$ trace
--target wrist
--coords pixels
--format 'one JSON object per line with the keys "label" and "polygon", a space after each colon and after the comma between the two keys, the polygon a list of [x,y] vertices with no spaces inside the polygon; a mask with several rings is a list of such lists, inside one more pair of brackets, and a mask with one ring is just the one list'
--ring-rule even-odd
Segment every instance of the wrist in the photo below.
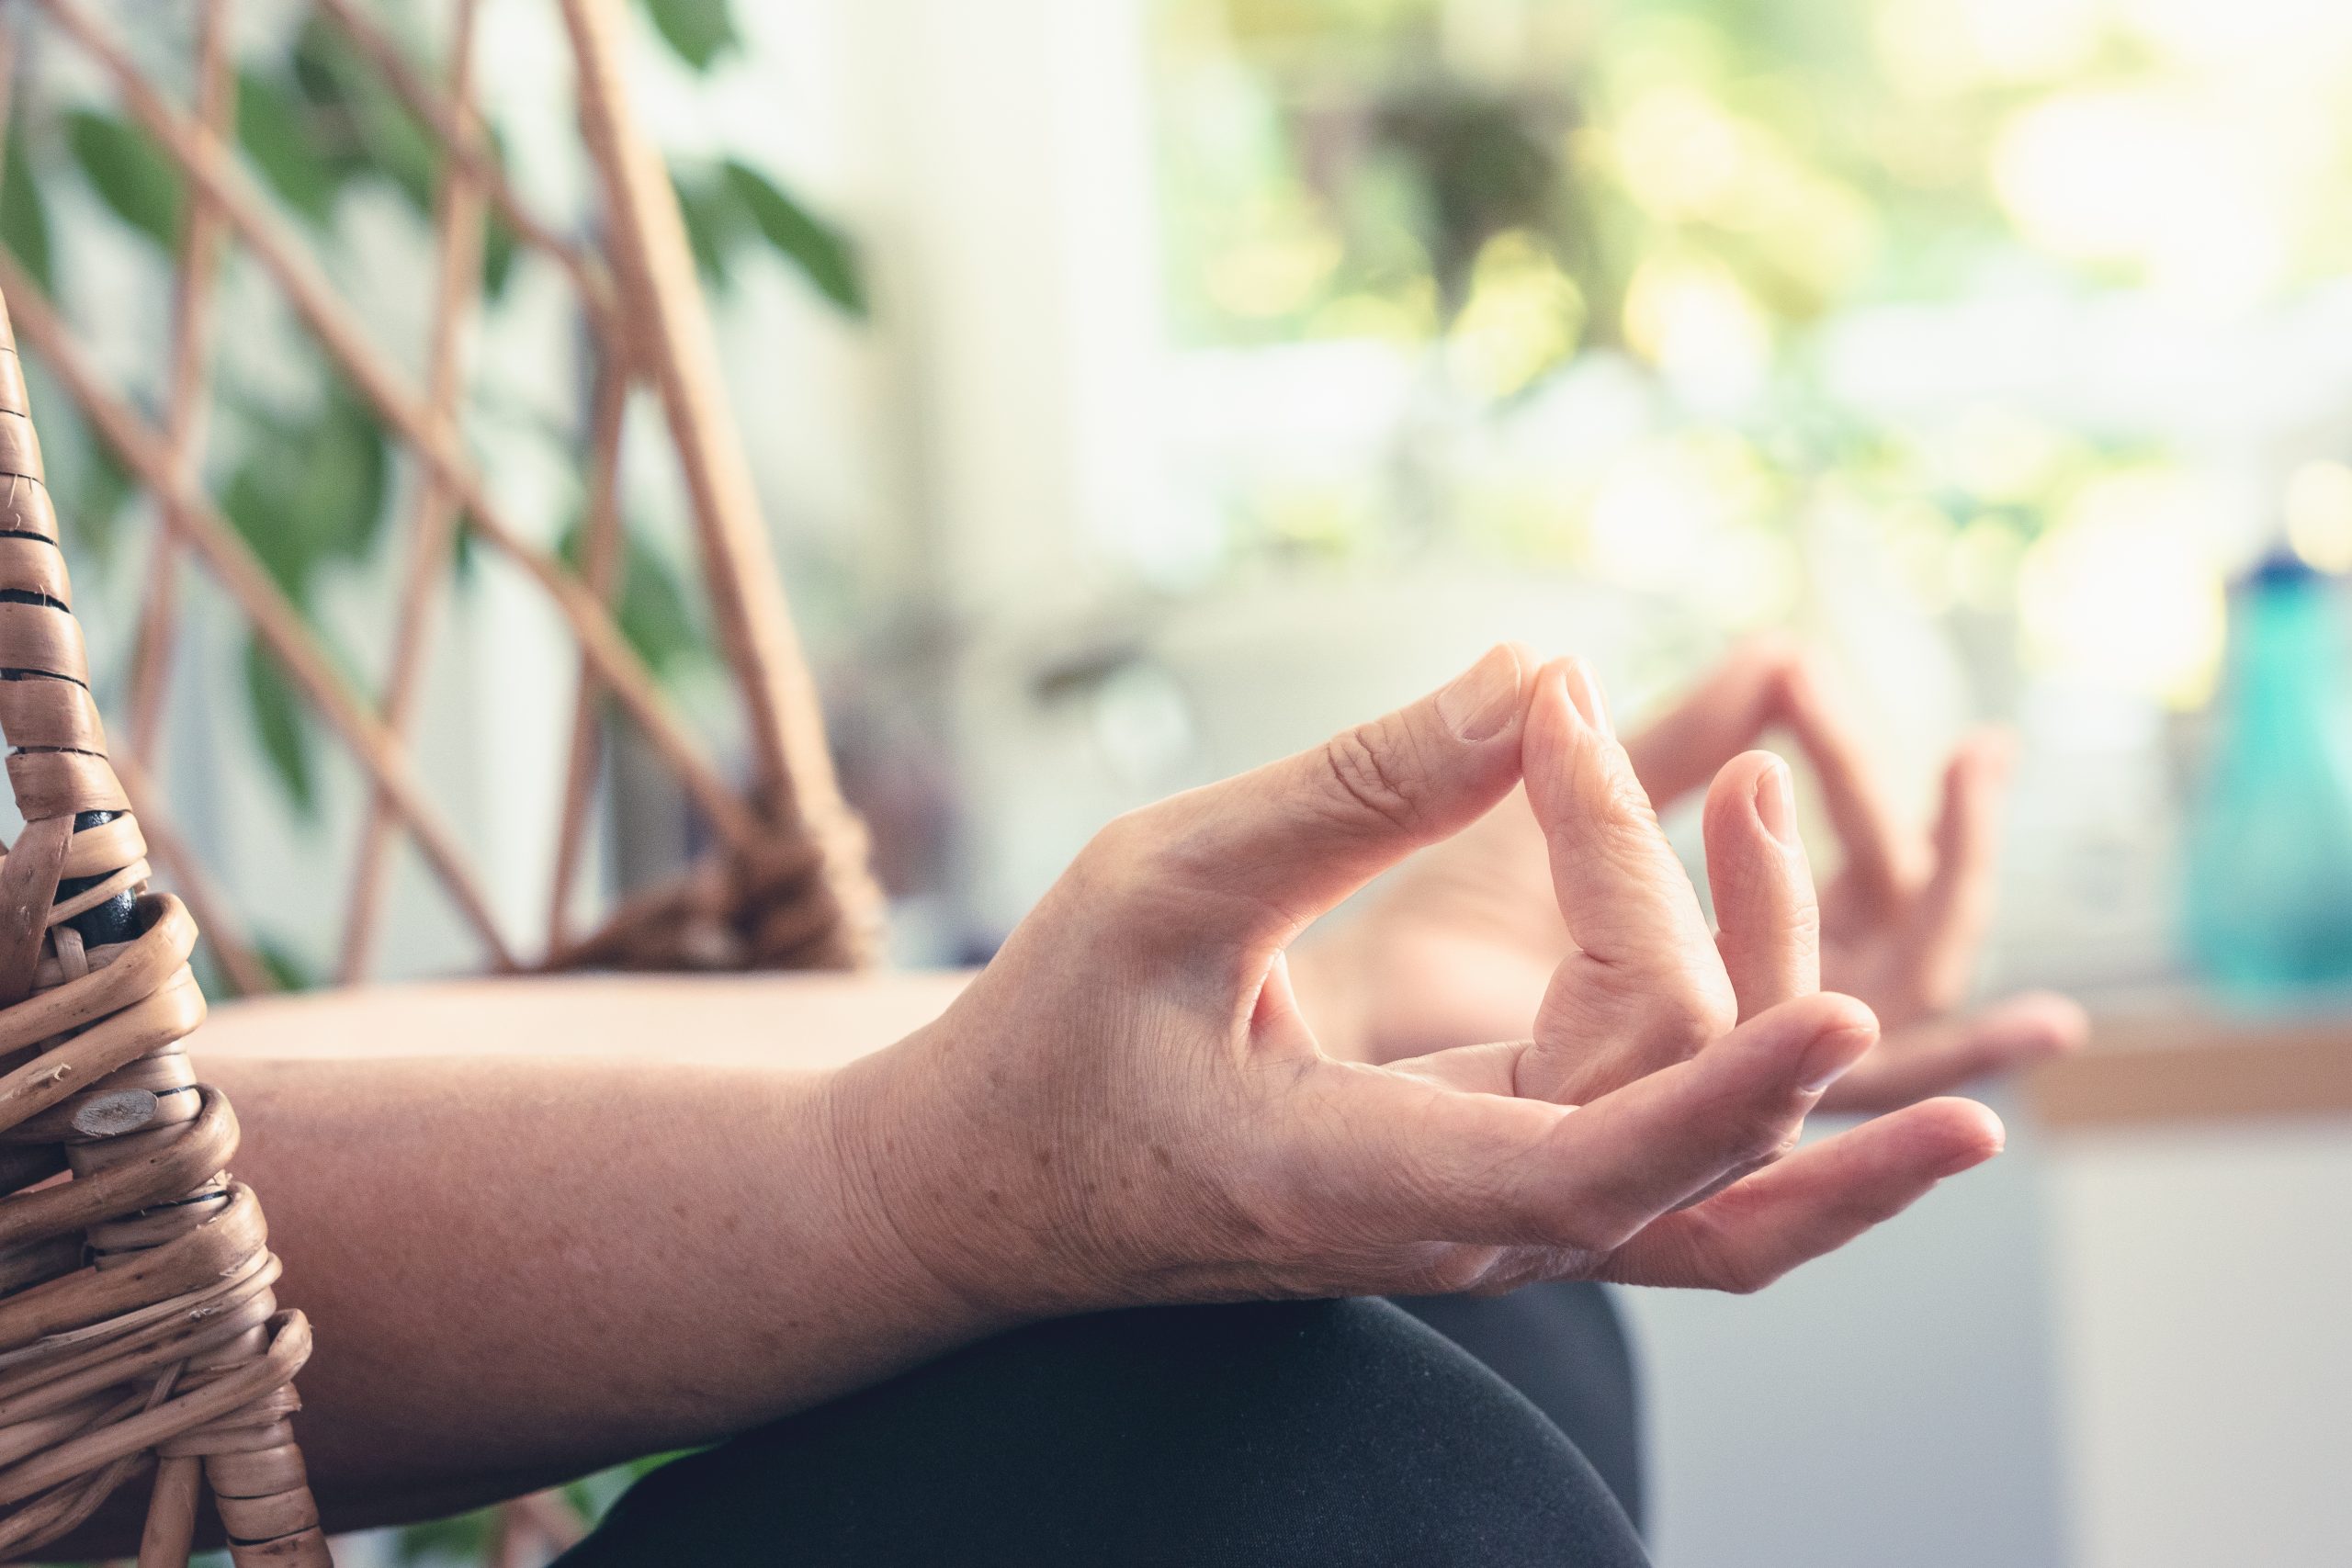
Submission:
{"label": "wrist", "polygon": [[943,1339],[957,1343],[1002,1331],[1035,1315],[1021,1311],[1005,1292],[982,1289],[969,1269],[956,1266],[958,1230],[970,1224],[946,1213],[928,1179],[939,1168],[953,1175],[962,1165],[952,1149],[939,1140],[936,1119],[917,1100],[923,1074],[908,1070],[910,1055],[920,1054],[920,1034],[832,1072],[822,1098],[824,1128],[848,1223],[861,1238],[864,1258],[874,1290],[927,1323],[937,1324]]}
{"label": "wrist", "polygon": [[965,1082],[984,1045],[956,1049],[952,1015],[836,1073],[827,1097],[837,1162],[890,1287],[968,1338],[998,1333],[1025,1323],[1118,1304],[1118,1292],[1063,1255],[1072,1228],[1053,1219],[1058,1164],[1023,1152],[1037,1136],[1023,1117],[992,1114],[1002,1097],[1001,1074],[983,1074],[984,1082]]}

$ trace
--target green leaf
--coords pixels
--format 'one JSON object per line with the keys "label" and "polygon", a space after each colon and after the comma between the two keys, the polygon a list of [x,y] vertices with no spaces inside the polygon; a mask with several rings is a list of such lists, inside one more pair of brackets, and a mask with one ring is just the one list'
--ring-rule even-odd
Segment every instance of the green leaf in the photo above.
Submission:
{"label": "green leaf", "polygon": [[61,499],[52,492],[65,536],[85,546],[101,564],[111,559],[126,505],[138,494],[138,487],[114,450],[85,427],[83,457],[79,472],[68,493]]}
{"label": "green leaf", "polygon": [[515,235],[506,223],[493,213],[488,216],[484,229],[481,284],[484,297],[492,303],[502,298],[514,272],[519,253]]}
{"label": "green leaf", "polygon": [[57,386],[38,353],[21,350],[33,406],[40,408],[49,488],[63,537],[73,546],[87,552],[102,569],[110,562],[121,532],[120,525],[127,505],[139,491],[112,448],[100,438]]}
{"label": "green leaf", "polygon": [[8,130],[4,167],[0,165],[0,241],[45,292],[53,292],[51,238],[46,209],[27,152],[28,130],[20,119]]}
{"label": "green leaf", "polygon": [[722,166],[724,182],[759,232],[780,254],[794,264],[820,293],[847,313],[861,320],[869,315],[869,306],[854,246],[845,234],[816,216],[754,169],[730,159]]}
{"label": "green leaf", "polygon": [[[513,273],[520,252],[516,235],[493,205],[486,212],[482,237],[483,250],[482,290],[487,299],[493,301],[501,298]],[[508,167],[504,140],[494,125],[489,128],[487,151],[492,163],[503,171]]]}
{"label": "green leaf", "polygon": [[244,654],[244,670],[251,713],[264,753],[302,818],[315,819],[317,806],[312,758],[313,743],[307,710],[275,656],[255,639],[248,638]]}
{"label": "green leaf", "polygon": [[729,0],[645,0],[646,8],[655,28],[679,57],[695,72],[707,72],[722,54],[741,48],[741,38],[734,25]]}
{"label": "green leaf", "polygon": [[[710,649],[708,635],[667,561],[633,533],[624,527],[624,575],[616,620],[625,638],[657,674],[668,674],[693,661],[707,657]],[[581,567],[582,528],[576,520],[560,543],[559,556],[577,571]]]}
{"label": "green leaf", "polygon": [[167,157],[142,130],[126,121],[85,108],[66,114],[67,141],[75,161],[97,195],[126,223],[148,235],[167,251],[175,247],[180,240],[183,192],[177,171]]}
{"label": "green leaf", "polygon": [[728,283],[727,255],[735,243],[751,226],[751,218],[727,181],[720,176],[690,173],[673,168],[672,178],[690,245],[701,277],[715,289],[724,289]]}
{"label": "green leaf", "polygon": [[656,673],[666,674],[707,653],[708,645],[702,628],[669,565],[639,540],[628,540],[623,591],[617,618],[622,633]]}
{"label": "green leaf", "polygon": [[306,604],[311,582],[322,564],[366,559],[381,532],[390,457],[384,434],[368,412],[338,385],[308,418],[289,420],[255,415],[263,437],[220,492],[223,510],[290,598]]}
{"label": "green leaf", "polygon": [[292,993],[318,988],[322,981],[311,965],[277,938],[257,936],[253,949],[254,954],[282,991]]}
{"label": "green leaf", "polygon": [[239,143],[269,185],[293,209],[316,225],[324,226],[332,218],[334,201],[349,171],[328,155],[322,143],[311,112],[295,85],[286,79],[248,70],[241,74],[235,107]]}
{"label": "green leaf", "polygon": [[297,34],[291,57],[293,88],[310,106],[314,139],[348,177],[371,175],[392,183],[420,213],[430,213],[441,160],[435,140],[413,115],[342,29],[313,10]]}
{"label": "green leaf", "polygon": [[498,1510],[492,1508],[402,1528],[396,1536],[393,1551],[397,1561],[406,1565],[438,1562],[485,1562],[497,1529]]}
{"label": "green leaf", "polygon": [[390,470],[390,453],[385,434],[371,413],[348,394],[339,393],[327,400],[316,423],[307,429],[293,502],[319,521],[319,536],[328,554],[353,562],[368,557],[382,529]]}

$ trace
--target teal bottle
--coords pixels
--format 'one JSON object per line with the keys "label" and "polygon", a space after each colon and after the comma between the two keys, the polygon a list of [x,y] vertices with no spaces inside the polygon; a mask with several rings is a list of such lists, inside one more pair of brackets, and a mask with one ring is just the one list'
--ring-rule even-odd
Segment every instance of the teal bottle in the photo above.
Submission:
{"label": "teal bottle", "polygon": [[2352,636],[2347,635],[2344,598],[2335,581],[2282,555],[2257,568],[2233,593],[2227,667],[2209,766],[2188,816],[2186,851],[2187,936],[2192,961],[2217,987],[2247,1000],[2292,1002],[2335,990],[2352,994]]}

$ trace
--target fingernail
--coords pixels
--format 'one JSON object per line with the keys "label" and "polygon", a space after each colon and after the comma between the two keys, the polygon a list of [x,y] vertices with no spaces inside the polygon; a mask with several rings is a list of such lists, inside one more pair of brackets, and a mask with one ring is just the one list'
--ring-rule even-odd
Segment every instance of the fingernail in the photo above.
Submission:
{"label": "fingernail", "polygon": [[1938,1179],[1947,1179],[1971,1170],[2003,1153],[2006,1146],[2006,1135],[1996,1141],[1989,1154],[1972,1149],[1956,1151],[1937,1166]]}
{"label": "fingernail", "polygon": [[1794,849],[1798,841],[1791,776],[1787,765],[1776,760],[1758,779],[1755,793],[1755,806],[1758,818],[1769,833],[1785,849]]}
{"label": "fingernail", "polygon": [[1849,1071],[1869,1049],[1869,1043],[1862,1033],[1848,1027],[1826,1032],[1809,1046],[1801,1062],[1798,1073],[1798,1089],[1803,1095],[1817,1095],[1826,1090]]}
{"label": "fingernail", "polygon": [[1604,738],[1613,739],[1614,732],[1605,697],[1589,667],[1580,660],[1569,661],[1566,672],[1566,683],[1573,705],[1589,726]]}
{"label": "fingernail", "polygon": [[1459,739],[1468,743],[1487,740],[1503,729],[1519,706],[1522,673],[1516,649],[1500,644],[1440,692],[1436,699],[1439,715]]}

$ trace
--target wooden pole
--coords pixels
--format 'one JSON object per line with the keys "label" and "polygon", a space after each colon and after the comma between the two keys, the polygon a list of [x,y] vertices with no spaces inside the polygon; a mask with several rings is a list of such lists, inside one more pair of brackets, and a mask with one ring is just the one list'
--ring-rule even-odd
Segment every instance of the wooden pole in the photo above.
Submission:
{"label": "wooden pole", "polygon": [[[199,192],[190,192],[174,283],[174,328],[165,435],[173,469],[200,484],[209,400],[208,366],[212,316],[211,294],[221,248],[220,224],[216,206]],[[149,763],[152,777],[164,777],[167,759],[161,737],[177,630],[177,543],[167,527],[159,531],[150,556],[133,659],[130,702],[131,750]],[[233,117],[236,85],[231,50],[229,0],[200,0],[198,36],[198,117],[215,134],[224,134]]]}
{"label": "wooden pole", "polygon": [[840,907],[844,963],[870,954],[880,904],[836,781],[819,699],[791,622],[744,449],[733,420],[676,195],[662,160],[637,119],[622,68],[624,12],[616,0],[563,0],[575,56],[583,135],[601,173],[610,214],[615,267],[630,314],[638,319],[689,492],[714,620],[744,707],[761,815],[790,838],[813,840],[825,855],[823,887]]}
{"label": "wooden pole", "polygon": [[[436,270],[434,332],[427,371],[427,412],[439,440],[459,440],[458,412],[464,405],[467,333],[479,304],[485,211],[484,192],[469,162],[453,154],[445,164],[436,213]],[[419,696],[425,654],[448,574],[459,514],[451,489],[438,475],[427,473],[418,491],[410,527],[410,558],[402,588],[382,718],[395,741],[406,747]],[[339,983],[351,986],[366,977],[382,908],[386,867],[394,818],[386,791],[372,789],[360,832],[339,966]],[[476,0],[457,0],[452,33],[449,91],[462,118],[457,133],[469,141],[480,140],[480,123],[471,109]]]}

